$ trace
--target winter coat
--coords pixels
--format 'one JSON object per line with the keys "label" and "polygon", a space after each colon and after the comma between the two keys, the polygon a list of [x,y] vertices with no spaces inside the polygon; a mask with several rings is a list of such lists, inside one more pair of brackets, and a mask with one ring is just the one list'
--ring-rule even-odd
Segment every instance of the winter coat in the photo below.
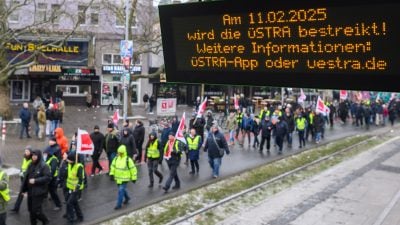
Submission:
{"label": "winter coat", "polygon": [[39,124],[44,125],[46,124],[46,114],[44,110],[44,107],[40,107],[40,111],[39,109],[38,114],[37,116]]}
{"label": "winter coat", "polygon": [[288,126],[286,122],[282,120],[280,120],[280,121],[276,123],[274,127],[275,131],[275,135],[279,137],[284,137],[288,132]]}
{"label": "winter coat", "polygon": [[[190,135],[186,137],[186,140],[190,139],[193,140],[198,136],[200,137],[199,140],[198,147],[197,145],[197,150],[192,150],[188,150],[188,155],[190,160],[199,160],[200,146],[201,148],[202,142],[201,137],[200,135],[196,135],[193,139]],[[189,147],[187,148],[189,149]],[[187,142],[188,144],[188,141]]]}
{"label": "winter coat", "polygon": [[172,132],[176,133],[178,129],[180,121],[176,118],[178,117],[175,117],[175,121],[174,122],[173,121],[171,125],[172,131]]}
{"label": "winter coat", "polygon": [[[194,128],[196,130],[196,134],[201,135],[199,136],[203,136],[204,134],[205,119],[202,117],[200,118],[194,119],[194,118],[190,120],[190,124],[189,128]],[[196,120],[196,122],[194,123],[195,119]]]}
{"label": "winter coat", "polygon": [[[127,153],[128,156],[132,158],[133,156],[133,155],[137,154],[137,150],[135,140],[135,139],[128,131],[127,135],[123,134],[121,137],[120,141],[120,145],[125,145]],[[127,130],[130,128],[125,128],[123,129]]]}
{"label": "winter coat", "polygon": [[235,117],[236,116],[229,116],[227,120],[227,129],[231,131],[231,130],[235,130],[237,125],[237,121]]}
{"label": "winter coat", "polygon": [[247,131],[251,131],[253,126],[253,119],[250,117],[245,117],[247,116],[243,117],[242,124],[242,128]]}
{"label": "winter coat", "polygon": [[295,127],[295,123],[293,114],[287,115],[286,112],[283,116],[283,120],[287,123],[288,127],[288,132],[291,133],[294,131]]}
{"label": "winter coat", "polygon": [[68,139],[65,137],[63,129],[59,127],[55,129],[55,135],[57,142],[57,143],[60,147],[61,151],[61,155],[62,155],[67,152],[68,152],[69,145],[68,144]]}
{"label": "winter coat", "polygon": [[94,146],[94,149],[93,156],[98,157],[101,155],[103,148],[102,150],[104,139],[104,135],[100,132],[94,132],[90,134],[90,137],[93,142]]}
{"label": "winter coat", "polygon": [[44,152],[48,152],[50,156],[51,155],[55,155],[60,161],[62,157],[61,152],[60,146],[56,143],[57,144],[47,146],[45,150],[44,151]]}
{"label": "winter coat", "polygon": [[46,119],[46,120],[53,121],[54,119],[53,120],[53,115],[52,110],[48,109],[45,111]]}
{"label": "winter coat", "polygon": [[272,122],[268,121],[265,121],[265,120],[261,123],[261,127],[262,137],[270,137],[274,126],[273,126]]}
{"label": "winter coat", "polygon": [[253,120],[252,127],[252,131],[256,137],[260,132],[261,128],[261,122],[257,122],[256,120]]}
{"label": "winter coat", "polygon": [[117,132],[115,129],[108,133],[104,136],[103,147],[107,154],[108,153],[116,153],[118,148],[120,144],[119,143],[118,134],[117,136]]}
{"label": "winter coat", "polygon": [[171,127],[166,127],[162,130],[161,137],[161,143],[163,147],[168,140],[168,136],[171,131],[172,131]]}
{"label": "winter coat", "polygon": [[[220,154],[219,149],[223,149],[228,155],[230,152],[227,142],[223,134],[217,130],[212,136],[212,134],[208,135],[206,143],[204,150],[206,152],[208,152],[208,156],[211,158],[221,158],[224,156]],[[213,136],[214,134],[215,140],[215,142]]]}
{"label": "winter coat", "polygon": [[213,124],[214,119],[212,115],[208,115],[207,117],[206,115],[206,127],[207,131],[209,131]]}
{"label": "winter coat", "polygon": [[320,113],[319,115],[315,115],[314,120],[314,124],[315,132],[317,133],[322,132],[322,131],[324,124],[324,119],[322,115]]}
{"label": "winter coat", "polygon": [[[42,153],[40,150],[34,150],[32,153],[37,155],[38,157],[36,163],[32,162],[29,166],[27,170],[26,175],[22,184],[22,192],[28,192],[28,195],[33,196],[38,196],[47,195],[48,191],[48,185],[51,180],[51,176],[49,167],[47,166],[43,160]],[[35,180],[34,184],[30,184],[29,181],[31,179],[35,179]]]}
{"label": "winter coat", "polygon": [[136,142],[136,148],[140,148],[141,149],[144,142],[145,134],[145,129],[143,125],[141,124],[137,125],[136,125],[133,131],[133,135],[134,139]]}
{"label": "winter coat", "polygon": [[20,118],[22,123],[28,124],[30,122],[31,118],[31,113],[28,108],[22,108],[19,113],[19,118]]}

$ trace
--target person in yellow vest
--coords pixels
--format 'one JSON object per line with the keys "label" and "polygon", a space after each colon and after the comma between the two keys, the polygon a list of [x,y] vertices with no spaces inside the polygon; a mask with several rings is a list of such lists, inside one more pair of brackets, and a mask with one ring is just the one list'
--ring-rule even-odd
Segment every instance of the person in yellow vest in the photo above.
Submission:
{"label": "person in yellow vest", "polygon": [[177,169],[179,166],[181,158],[182,152],[183,152],[185,147],[184,143],[181,142],[175,138],[175,134],[174,132],[170,132],[168,136],[168,140],[169,139],[165,145],[164,150],[164,157],[167,161],[168,166],[170,171],[169,176],[166,182],[164,188],[163,186],[164,193],[167,193],[171,185],[173,180],[175,181],[175,186],[172,187],[172,189],[179,189],[180,187],[180,180],[178,174]]}
{"label": "person in yellow vest", "polygon": [[58,182],[59,162],[58,158],[48,150],[43,153],[44,159],[47,165],[49,166],[52,179],[51,180],[48,187],[49,189],[49,193],[55,205],[55,207],[53,210],[57,211],[61,210],[62,205],[59,197],[57,193]]}
{"label": "person in yellow vest", "polygon": [[153,172],[159,179],[159,184],[161,184],[163,179],[163,175],[158,171],[158,165],[160,160],[162,156],[161,145],[158,139],[157,140],[157,136],[156,132],[153,132],[149,134],[149,139],[147,145],[146,144],[145,162],[147,162],[148,169],[150,181],[149,188],[153,187],[154,183],[154,179]]}
{"label": "person in yellow vest", "polygon": [[7,208],[7,204],[10,200],[9,187],[9,178],[7,174],[2,170],[0,168],[0,225],[5,225],[6,223]]}
{"label": "person in yellow vest", "polygon": [[126,145],[120,145],[117,151],[117,155],[111,163],[110,176],[112,176],[116,182],[118,186],[118,195],[117,204],[114,209],[116,210],[121,209],[123,203],[128,205],[130,198],[126,190],[127,185],[131,180],[134,184],[137,179],[137,170],[133,161],[127,154]]}
{"label": "person in yellow vest", "polygon": [[306,145],[305,140],[305,130],[307,126],[307,121],[305,117],[304,117],[302,113],[299,113],[297,117],[296,118],[295,125],[296,123],[296,131],[298,132],[299,140],[299,148],[301,148]]}
{"label": "person in yellow vest", "polygon": [[[68,224],[72,224],[76,221],[81,223],[84,219],[83,214],[80,208],[78,200],[79,198],[79,194],[84,188],[84,168],[82,164],[76,161],[76,152],[71,150],[68,154],[67,159],[68,164],[67,169],[65,175],[66,176],[65,183],[67,191],[66,194],[66,219],[68,220]],[[75,213],[77,218],[75,220]]]}
{"label": "person in yellow vest", "polygon": [[199,162],[198,164],[200,148],[202,143],[201,144],[202,141],[200,135],[198,135],[197,136],[196,131],[193,127],[190,131],[190,133],[186,138],[187,143],[188,147],[188,152],[191,166],[191,170],[190,174],[195,174],[195,172],[199,173]]}
{"label": "person in yellow vest", "polygon": [[[29,166],[31,163],[31,157],[32,147],[28,145],[25,149],[24,156],[22,161],[20,175],[21,183],[21,187],[22,189],[22,185],[25,175],[26,175],[26,171]],[[11,212],[16,213],[18,213],[20,208],[20,206],[24,197],[25,196],[21,193],[23,192],[21,190],[18,195],[18,197],[13,208],[12,210],[11,208]]]}
{"label": "person in yellow vest", "polygon": [[240,111],[242,110],[238,109],[236,114],[236,118],[237,124],[236,134],[235,138],[238,140],[239,135],[239,131],[241,131],[242,137],[243,135],[244,129],[242,125],[243,123],[243,116],[244,114]]}

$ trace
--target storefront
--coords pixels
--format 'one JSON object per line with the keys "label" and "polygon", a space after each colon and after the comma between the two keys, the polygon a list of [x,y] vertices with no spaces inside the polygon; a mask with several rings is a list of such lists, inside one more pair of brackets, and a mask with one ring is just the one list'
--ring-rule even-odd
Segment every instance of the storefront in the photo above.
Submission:
{"label": "storefront", "polygon": [[[125,70],[124,66],[120,65],[103,65],[102,68],[101,91],[101,105],[108,105],[111,103],[114,105],[121,105],[123,102],[123,91],[121,79],[123,74]],[[139,99],[140,91],[140,82],[130,82],[133,89],[131,101],[131,104],[136,105],[140,104],[140,97]],[[141,66],[131,66],[130,72],[136,74],[141,74]]]}
{"label": "storefront", "polygon": [[17,62],[26,58],[30,57],[33,52],[39,50],[44,54],[37,57],[38,64],[30,66],[26,71],[18,71],[11,76],[9,81],[10,85],[10,100],[14,102],[32,101],[38,96],[45,98],[54,97],[57,89],[63,90],[63,96],[66,104],[74,104],[85,105],[85,93],[92,93],[100,90],[99,78],[93,68],[88,68],[88,60],[89,44],[88,40],[76,39],[63,42],[49,41],[43,42],[22,39],[15,43],[6,43],[7,53],[8,59]]}

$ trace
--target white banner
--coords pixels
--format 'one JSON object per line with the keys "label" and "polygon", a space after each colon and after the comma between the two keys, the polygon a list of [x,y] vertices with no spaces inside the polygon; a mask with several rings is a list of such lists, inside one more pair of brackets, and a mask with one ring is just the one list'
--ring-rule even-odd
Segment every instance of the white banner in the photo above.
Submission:
{"label": "white banner", "polygon": [[160,116],[172,116],[176,114],[176,110],[177,102],[176,98],[160,98],[158,99],[157,100],[157,115]]}

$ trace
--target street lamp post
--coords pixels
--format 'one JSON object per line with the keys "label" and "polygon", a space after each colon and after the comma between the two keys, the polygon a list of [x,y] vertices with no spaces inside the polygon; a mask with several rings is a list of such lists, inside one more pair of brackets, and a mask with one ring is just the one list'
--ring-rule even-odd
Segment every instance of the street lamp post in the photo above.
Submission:
{"label": "street lamp post", "polygon": [[[127,114],[128,102],[128,89],[130,85],[128,80],[126,76],[127,76],[126,74],[129,74],[130,77],[130,62],[125,75],[124,73],[124,77],[123,81],[124,94],[123,113],[124,122],[127,118]],[[128,30],[129,22],[129,17],[128,19],[129,13],[129,0],[125,0],[125,41],[128,41],[128,36],[129,28]]]}

